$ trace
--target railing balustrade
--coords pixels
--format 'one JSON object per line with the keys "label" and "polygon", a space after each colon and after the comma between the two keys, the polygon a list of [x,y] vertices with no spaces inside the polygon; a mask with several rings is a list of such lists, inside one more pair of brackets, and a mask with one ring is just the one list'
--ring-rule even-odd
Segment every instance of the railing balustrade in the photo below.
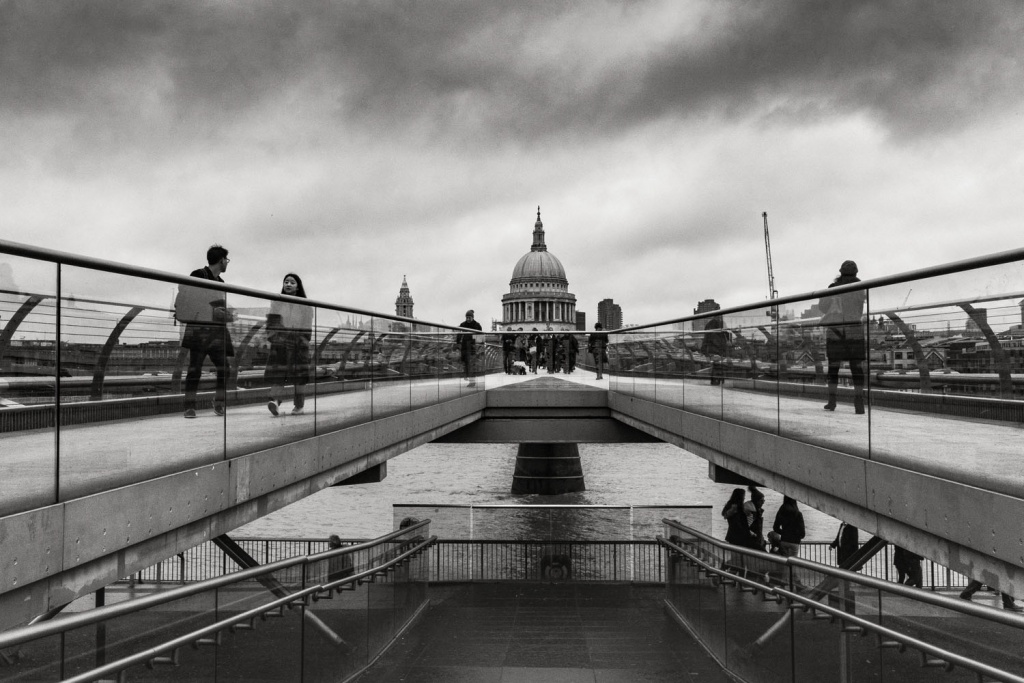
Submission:
{"label": "railing balustrade", "polygon": [[802,682],[872,680],[877,681],[940,680],[959,680],[1024,682],[1024,663],[1018,651],[1024,635],[1024,619],[1021,615],[795,558],[788,558],[730,545],[666,518],[665,535],[658,540],[665,547],[667,572],[666,603],[679,623],[698,639],[722,666],[741,680]]}
{"label": "railing balustrade", "polygon": [[[18,475],[0,479],[0,517],[265,449],[439,403],[484,390],[486,381],[467,382],[456,344],[460,329],[311,300],[301,299],[0,241],[0,261],[11,275],[0,292],[0,466]],[[198,380],[196,403],[199,419],[179,420],[185,408],[189,353],[182,345],[191,327],[175,319],[174,300],[180,288],[224,300],[223,326],[203,330],[227,339],[225,415],[215,415],[216,369],[208,357]],[[283,418],[275,421],[266,407],[275,381],[270,354],[276,331],[267,329],[271,306],[285,304],[309,313],[308,340],[296,366],[299,378],[287,378],[281,395]],[[500,351],[481,335],[474,361],[474,374],[481,376],[501,365]],[[303,369],[306,373],[303,415],[290,414]]]}
{"label": "railing balustrade", "polygon": [[298,556],[183,586],[0,633],[0,651],[4,658],[0,681],[28,681],[65,680],[80,683],[112,679],[215,680],[219,677],[243,680],[318,681],[331,682],[348,678],[368,666],[428,604],[426,552],[436,538],[430,537],[428,519],[373,540],[330,551]]}

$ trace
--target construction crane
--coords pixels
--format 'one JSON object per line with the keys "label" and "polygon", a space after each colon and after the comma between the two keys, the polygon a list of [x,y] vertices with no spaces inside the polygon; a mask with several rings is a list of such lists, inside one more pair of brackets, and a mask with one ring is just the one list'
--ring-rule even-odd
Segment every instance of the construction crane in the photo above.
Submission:
{"label": "construction crane", "polygon": [[[771,252],[769,231],[767,217],[767,212],[762,213],[764,225],[764,236],[766,255],[769,292],[769,299],[774,299],[778,297],[778,292],[775,287]],[[777,320],[777,307],[773,305],[767,314],[774,320]]]}

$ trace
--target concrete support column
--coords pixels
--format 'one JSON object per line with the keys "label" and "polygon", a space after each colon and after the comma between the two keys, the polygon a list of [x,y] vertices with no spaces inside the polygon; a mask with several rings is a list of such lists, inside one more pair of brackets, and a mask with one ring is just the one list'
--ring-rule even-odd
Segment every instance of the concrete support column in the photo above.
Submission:
{"label": "concrete support column", "polygon": [[521,494],[555,495],[586,490],[584,478],[577,443],[525,443],[519,444],[511,492]]}

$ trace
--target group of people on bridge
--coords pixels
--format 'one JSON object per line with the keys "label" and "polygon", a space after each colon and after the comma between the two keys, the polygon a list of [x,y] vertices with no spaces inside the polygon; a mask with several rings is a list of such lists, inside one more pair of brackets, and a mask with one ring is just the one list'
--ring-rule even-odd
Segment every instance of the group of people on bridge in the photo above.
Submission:
{"label": "group of people on bridge", "polygon": [[[548,374],[561,372],[565,374],[573,373],[576,368],[580,350],[580,340],[574,332],[539,331],[535,328],[527,333],[520,327],[517,331],[510,327],[500,337],[503,359],[504,372],[511,375],[532,373],[537,374],[539,368],[545,368]],[[600,323],[596,323],[594,332],[588,336],[586,350],[593,358],[597,379],[603,379],[603,367],[607,361],[607,351],[608,337]]]}

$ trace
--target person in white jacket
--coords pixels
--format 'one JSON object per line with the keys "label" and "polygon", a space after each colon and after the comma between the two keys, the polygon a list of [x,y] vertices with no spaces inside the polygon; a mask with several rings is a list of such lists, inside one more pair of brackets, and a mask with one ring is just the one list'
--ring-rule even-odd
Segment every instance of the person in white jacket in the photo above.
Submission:
{"label": "person in white jacket", "polygon": [[[310,353],[309,346],[312,334],[313,307],[299,303],[272,301],[267,317],[266,330],[270,351],[264,377],[271,385],[271,399],[268,403],[268,409],[275,418],[279,413],[279,407],[285,395],[285,385],[292,384],[294,389],[293,415],[301,415],[304,411],[305,386],[309,380]],[[307,298],[300,276],[289,272],[284,278],[281,293],[292,297]]]}

